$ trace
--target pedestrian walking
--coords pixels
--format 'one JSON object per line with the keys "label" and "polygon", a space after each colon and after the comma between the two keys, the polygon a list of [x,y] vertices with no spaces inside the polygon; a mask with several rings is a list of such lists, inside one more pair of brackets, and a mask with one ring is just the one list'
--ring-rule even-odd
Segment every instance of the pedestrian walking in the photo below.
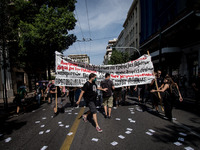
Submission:
{"label": "pedestrian walking", "polygon": [[51,82],[50,80],[47,86],[46,92],[47,94],[48,103],[49,105],[52,101],[52,96],[50,92],[50,88],[52,84],[52,80]]}
{"label": "pedestrian walking", "polygon": [[128,88],[126,87],[122,87],[122,104],[125,105],[125,103],[127,95]]}
{"label": "pedestrian walking", "polygon": [[97,88],[97,86],[95,82],[96,80],[96,74],[92,73],[89,76],[89,81],[86,82],[83,87],[80,95],[78,100],[76,104],[79,105],[81,100],[84,94],[84,101],[85,101],[87,106],[89,107],[89,111],[86,112],[82,117],[85,122],[87,122],[87,119],[88,115],[92,114],[94,122],[95,122],[97,132],[101,132],[103,131],[100,127],[97,120],[97,112],[95,102],[96,104],[97,96],[97,89],[102,90],[106,92],[107,90],[106,88],[102,89],[103,88]]}
{"label": "pedestrian walking", "polygon": [[[79,87],[75,89],[75,101],[77,102],[79,98],[81,92],[81,88]],[[77,105],[77,108],[79,108],[79,105]]]}
{"label": "pedestrian walking", "polygon": [[41,103],[41,97],[43,97],[43,91],[41,87],[37,81],[36,86],[36,91],[35,89],[36,98],[36,102],[37,100],[39,107]]}
{"label": "pedestrian walking", "polygon": [[122,87],[118,87],[120,88],[115,88],[113,98],[114,98],[114,102],[116,107],[120,107],[119,106],[121,100],[122,94]]}
{"label": "pedestrian walking", "polygon": [[100,106],[101,108],[103,100],[102,99],[102,91],[101,90],[97,90],[98,100],[98,106]]}
{"label": "pedestrian walking", "polygon": [[161,96],[163,100],[164,104],[165,116],[170,122],[172,119],[172,114],[173,104],[177,98],[181,101],[182,103],[183,99],[179,90],[178,85],[171,79],[173,78],[167,77],[164,80],[164,87],[162,89],[156,90],[151,90],[152,93],[159,92],[161,92]]}
{"label": "pedestrian walking", "polygon": [[68,91],[69,89],[69,99],[71,103],[71,107],[75,106],[74,105],[74,101],[75,93],[75,88],[73,87],[69,87]]}
{"label": "pedestrian walking", "polygon": [[17,107],[16,114],[17,112],[16,116],[18,116],[19,115],[20,107],[22,107],[22,101],[25,100],[25,96],[27,95],[26,87],[22,85],[18,88],[17,93],[17,94],[15,98]]}
{"label": "pedestrian walking", "polygon": [[[100,86],[100,87],[104,89],[105,88],[109,89],[108,90],[103,92],[103,103],[105,114],[105,118],[107,118],[111,119],[111,112],[113,105],[113,101],[112,90],[116,89],[115,88],[112,81],[110,79],[110,75],[111,74],[107,73],[105,75],[105,80],[101,81]],[[108,113],[106,112],[108,111]],[[108,110],[107,109],[108,107]]]}
{"label": "pedestrian walking", "polygon": [[139,102],[143,102],[144,100],[144,95],[145,85],[136,85],[134,90],[138,92],[137,95],[138,93],[138,100]]}
{"label": "pedestrian walking", "polygon": [[45,97],[46,91],[47,88],[46,83],[43,83],[42,87],[43,93],[43,101],[45,101]]}

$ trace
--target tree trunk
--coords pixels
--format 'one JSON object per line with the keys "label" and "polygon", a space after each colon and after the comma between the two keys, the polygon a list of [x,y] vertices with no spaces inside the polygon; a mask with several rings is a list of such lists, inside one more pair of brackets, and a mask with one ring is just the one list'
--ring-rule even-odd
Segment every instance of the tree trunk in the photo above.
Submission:
{"label": "tree trunk", "polygon": [[50,62],[48,65],[48,80],[51,80],[51,76],[50,67]]}

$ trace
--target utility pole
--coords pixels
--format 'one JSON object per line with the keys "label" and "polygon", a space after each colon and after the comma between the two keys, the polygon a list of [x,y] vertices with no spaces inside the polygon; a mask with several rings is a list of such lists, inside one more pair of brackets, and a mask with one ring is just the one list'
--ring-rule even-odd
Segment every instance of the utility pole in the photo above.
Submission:
{"label": "utility pole", "polygon": [[2,89],[4,89],[3,93],[4,92],[3,96],[4,94],[4,107],[6,111],[8,107],[7,94],[7,89],[6,80],[7,82],[6,73],[7,68],[6,57],[6,47],[5,32],[5,20],[6,22],[5,15],[5,0],[1,0],[3,1],[0,3],[1,7],[0,5],[1,9],[1,20],[4,20],[2,21],[1,22],[1,39],[2,43],[1,41],[2,47],[3,62],[3,66],[2,66],[4,73],[3,71],[4,77],[4,86],[3,84],[4,88]]}

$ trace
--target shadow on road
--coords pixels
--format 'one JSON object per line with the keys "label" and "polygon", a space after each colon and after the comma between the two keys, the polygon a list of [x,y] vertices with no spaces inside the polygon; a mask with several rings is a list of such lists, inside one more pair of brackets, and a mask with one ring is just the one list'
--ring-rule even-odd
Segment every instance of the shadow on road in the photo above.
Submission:
{"label": "shadow on road", "polygon": [[22,122],[19,122],[18,120],[14,120],[12,121],[8,121],[4,123],[0,122],[1,123],[0,126],[0,133],[4,135],[0,137],[0,141],[4,139],[4,137],[2,137],[5,135],[9,135],[13,133],[13,131],[18,130],[27,124],[27,122],[26,121]]}
{"label": "shadow on road", "polygon": [[[198,147],[200,146],[196,144],[198,143],[200,139],[198,138],[197,137],[197,136],[190,134],[182,128],[179,126],[173,124],[171,125],[167,125],[163,128],[164,127],[160,128],[155,128],[156,132],[157,133],[154,133],[152,137],[153,137],[153,141],[156,142],[161,142],[161,141],[168,144],[173,144],[171,143],[177,142],[180,137],[185,139],[183,140],[185,141],[178,141],[184,144],[185,145],[187,145],[193,147]],[[183,133],[187,134],[186,136],[182,136],[178,133]]]}

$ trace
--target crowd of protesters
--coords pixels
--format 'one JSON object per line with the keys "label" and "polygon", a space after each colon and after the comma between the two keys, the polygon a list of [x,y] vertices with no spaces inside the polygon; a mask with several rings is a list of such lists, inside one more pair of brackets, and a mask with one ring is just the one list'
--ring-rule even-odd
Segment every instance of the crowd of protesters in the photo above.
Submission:
{"label": "crowd of protesters", "polygon": [[[35,90],[35,99],[39,107],[41,105],[41,101],[45,102],[47,100],[48,104],[51,104],[53,109],[54,115],[55,117],[59,112],[63,112],[64,108],[62,103],[62,99],[66,99],[68,97],[71,107],[78,107],[83,97],[84,100],[83,105],[89,107],[89,111],[86,112],[82,117],[86,123],[88,115],[92,114],[93,119],[96,125],[96,129],[98,132],[102,132],[97,120],[97,112],[96,105],[100,106],[104,112],[105,118],[111,119],[111,112],[113,106],[117,108],[121,105],[125,105],[126,103],[127,96],[137,97],[140,104],[150,102],[154,111],[158,114],[158,108],[159,104],[164,106],[165,117],[171,121],[172,119],[172,111],[173,105],[176,100],[183,101],[182,95],[179,89],[181,88],[185,96],[187,92],[185,86],[186,79],[184,75],[179,81],[176,77],[172,78],[167,74],[163,79],[161,70],[158,70],[155,74],[155,78],[150,84],[146,85],[140,85],[115,88],[113,83],[110,79],[110,74],[108,73],[105,74],[105,79],[100,83],[100,87],[97,87],[96,83],[96,75],[92,73],[89,77],[89,80],[84,84],[82,88],[78,87],[55,86],[55,81],[53,80],[46,83],[41,83],[37,82]],[[17,107],[17,113],[18,115],[21,106],[21,102],[25,97],[27,93],[24,86],[20,86],[18,90]],[[197,104],[200,96],[199,91],[200,79],[200,73],[198,79],[192,85],[192,87],[195,92],[196,100]],[[56,101],[56,96],[57,98],[57,104]]]}

